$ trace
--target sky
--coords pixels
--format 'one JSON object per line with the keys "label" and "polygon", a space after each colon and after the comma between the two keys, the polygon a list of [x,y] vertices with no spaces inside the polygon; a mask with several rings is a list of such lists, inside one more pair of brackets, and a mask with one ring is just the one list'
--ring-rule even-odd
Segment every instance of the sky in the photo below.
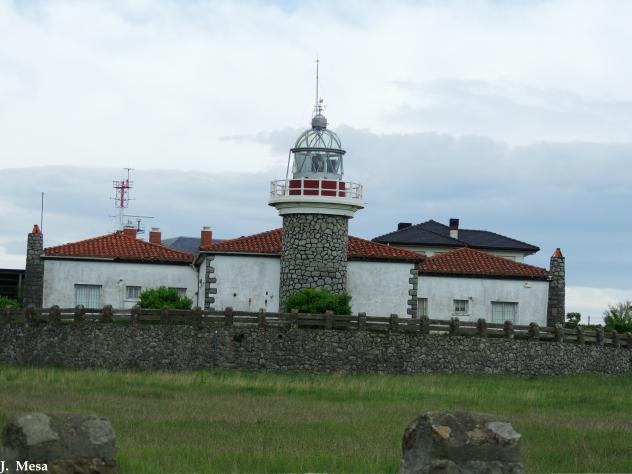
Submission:
{"label": "sky", "polygon": [[561,247],[567,261],[567,310],[598,317],[609,303],[632,298],[632,222],[629,209],[632,195],[632,63],[630,58],[632,2],[614,1],[515,0],[238,2],[154,0],[148,1],[0,1],[0,242],[0,268],[24,268],[26,235],[40,218],[41,191],[45,193],[44,233],[47,246],[98,235],[115,229],[112,180],[124,178],[123,167],[134,167],[131,214],[146,215],[146,227],[160,227],[164,236],[198,235],[201,226],[211,225],[217,238],[237,237],[278,227],[281,220],[267,204],[269,180],[284,177],[289,147],[309,123],[315,98],[315,58],[320,57],[320,90],[331,129],[338,133],[345,149],[345,177],[364,184],[367,206],[350,222],[350,233],[368,239],[395,229],[398,223],[459,218],[463,228],[491,230],[541,247],[527,262],[546,267],[555,247]]}

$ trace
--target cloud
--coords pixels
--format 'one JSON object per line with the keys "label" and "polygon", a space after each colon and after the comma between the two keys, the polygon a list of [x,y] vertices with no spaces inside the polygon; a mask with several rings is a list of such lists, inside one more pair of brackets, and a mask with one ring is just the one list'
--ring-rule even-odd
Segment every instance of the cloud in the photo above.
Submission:
{"label": "cloud", "polygon": [[223,136],[248,135],[307,124],[313,101],[313,59],[321,56],[321,90],[327,100],[330,123],[387,134],[438,131],[454,134],[483,134],[505,142],[576,139],[603,141],[629,135],[629,104],[632,99],[632,67],[626,50],[632,39],[627,19],[632,15],[632,4],[613,0],[596,3],[560,0],[545,2],[448,1],[444,2],[238,2],[118,1],[110,2],[57,0],[49,2],[37,1],[0,3],[0,129],[2,133],[0,168],[57,164],[218,171],[262,171],[282,159],[264,146],[220,140]]}
{"label": "cloud", "polygon": [[603,324],[603,314],[608,306],[620,302],[632,300],[632,287],[628,289],[577,287],[571,286],[566,288],[566,304],[567,312],[573,311],[582,313],[582,322],[588,323],[590,318],[590,324]]}

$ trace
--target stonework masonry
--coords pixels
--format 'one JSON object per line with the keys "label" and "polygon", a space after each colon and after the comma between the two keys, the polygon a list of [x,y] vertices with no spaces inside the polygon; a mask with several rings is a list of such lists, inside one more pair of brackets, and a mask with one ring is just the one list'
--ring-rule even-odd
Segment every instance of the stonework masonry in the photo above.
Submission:
{"label": "stonework masonry", "polygon": [[204,292],[204,309],[209,310],[213,310],[214,308],[215,299],[217,292],[217,279],[215,269],[212,264],[215,257],[211,255],[206,257],[204,265],[205,265]]}
{"label": "stonework masonry", "polygon": [[554,327],[556,323],[564,324],[565,320],[565,260],[558,248],[550,260],[550,271],[551,279],[549,283],[549,291],[547,311],[547,326]]}
{"label": "stonework masonry", "polygon": [[409,279],[409,283],[410,287],[409,292],[409,299],[407,302],[408,306],[407,313],[409,315],[413,318],[417,318],[418,294],[418,281],[419,271],[417,267],[410,270],[411,277]]}
{"label": "stonework masonry", "polygon": [[126,325],[83,322],[78,324],[34,326],[12,323],[0,327],[0,363],[23,365],[49,365],[80,368],[102,368],[114,370],[197,370],[217,367],[251,370],[368,373],[472,373],[538,375],[560,375],[590,372],[609,374],[632,374],[631,349],[596,345],[494,338],[428,335],[414,333],[301,329],[230,327],[157,324]]}
{"label": "stonework masonry", "polygon": [[36,307],[42,307],[43,298],[44,263],[41,257],[43,250],[43,235],[37,227],[37,232],[28,233],[26,263],[23,298],[23,302],[24,306],[33,305]]}
{"label": "stonework masonry", "polygon": [[348,218],[344,216],[316,214],[289,214],[283,216],[283,236],[280,273],[280,301],[284,300],[289,295],[304,288],[325,288],[338,294],[346,291],[347,264]]}

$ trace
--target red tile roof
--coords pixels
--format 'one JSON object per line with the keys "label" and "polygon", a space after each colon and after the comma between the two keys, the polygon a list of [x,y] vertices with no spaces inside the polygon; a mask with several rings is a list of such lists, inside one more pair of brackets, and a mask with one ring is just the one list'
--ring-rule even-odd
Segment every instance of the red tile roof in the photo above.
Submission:
{"label": "red tile roof", "polygon": [[120,261],[134,261],[164,263],[192,263],[193,254],[174,250],[159,244],[154,244],[134,238],[120,231],[115,233],[44,249],[44,256],[57,257],[102,258]]}
{"label": "red tile roof", "polygon": [[[222,253],[241,253],[272,254],[277,255],[281,253],[283,232],[280,228],[274,230],[252,235],[224,241],[201,247],[203,251]],[[420,261],[424,259],[424,255],[406,250],[373,242],[355,237],[349,235],[348,242],[348,257],[354,259],[396,260],[411,261]]]}
{"label": "red tile roof", "polygon": [[517,262],[470,248],[465,247],[427,258],[420,266],[420,274],[433,274],[477,276],[484,277],[530,279],[547,280],[549,275],[545,269],[527,264]]}

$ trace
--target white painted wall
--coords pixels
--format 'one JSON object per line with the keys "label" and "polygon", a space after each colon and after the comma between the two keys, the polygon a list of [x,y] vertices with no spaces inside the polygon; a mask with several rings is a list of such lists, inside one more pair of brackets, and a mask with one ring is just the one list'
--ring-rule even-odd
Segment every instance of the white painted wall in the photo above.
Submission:
{"label": "white painted wall", "polygon": [[[271,312],[278,312],[279,308],[280,258],[276,257],[237,255],[223,255],[217,254],[211,264],[216,269],[214,274],[217,279],[216,288],[218,289],[213,307],[217,310],[222,310],[229,306],[235,310],[250,311],[258,311],[261,307]],[[204,271],[205,265],[202,265],[200,270]]]}
{"label": "white painted wall", "polygon": [[[420,253],[424,253],[428,257],[447,252],[456,248],[454,247],[443,247],[408,245],[390,244],[393,246]],[[487,253],[505,258],[521,263],[523,263],[525,258],[529,253],[514,251],[502,251],[480,250]]]}
{"label": "white painted wall", "polygon": [[456,316],[453,312],[453,299],[469,300],[469,312],[467,316],[457,315],[461,320],[474,321],[481,317],[491,322],[491,301],[518,302],[518,319],[516,324],[525,325],[535,322],[542,326],[546,326],[546,319],[548,295],[548,281],[472,278],[444,277],[419,275],[418,296],[428,298],[428,316],[432,319],[447,319]]}
{"label": "white painted wall", "polygon": [[85,284],[102,285],[101,297],[103,305],[109,304],[116,308],[132,308],[138,300],[126,300],[126,286],[140,286],[144,289],[155,288],[163,285],[168,287],[187,288],[187,296],[195,302],[197,286],[196,281],[196,272],[190,265],[177,265],[138,263],[108,262],[77,260],[62,260],[44,259],[43,306],[48,307],[58,305],[63,308],[75,307],[75,284]]}
{"label": "white painted wall", "polygon": [[410,298],[408,291],[412,288],[409,283],[410,271],[413,267],[413,263],[387,262],[349,261],[347,269],[347,289],[352,298],[351,302],[353,315],[362,312],[366,312],[368,316],[388,316],[395,313],[400,317],[407,317],[407,302]]}

